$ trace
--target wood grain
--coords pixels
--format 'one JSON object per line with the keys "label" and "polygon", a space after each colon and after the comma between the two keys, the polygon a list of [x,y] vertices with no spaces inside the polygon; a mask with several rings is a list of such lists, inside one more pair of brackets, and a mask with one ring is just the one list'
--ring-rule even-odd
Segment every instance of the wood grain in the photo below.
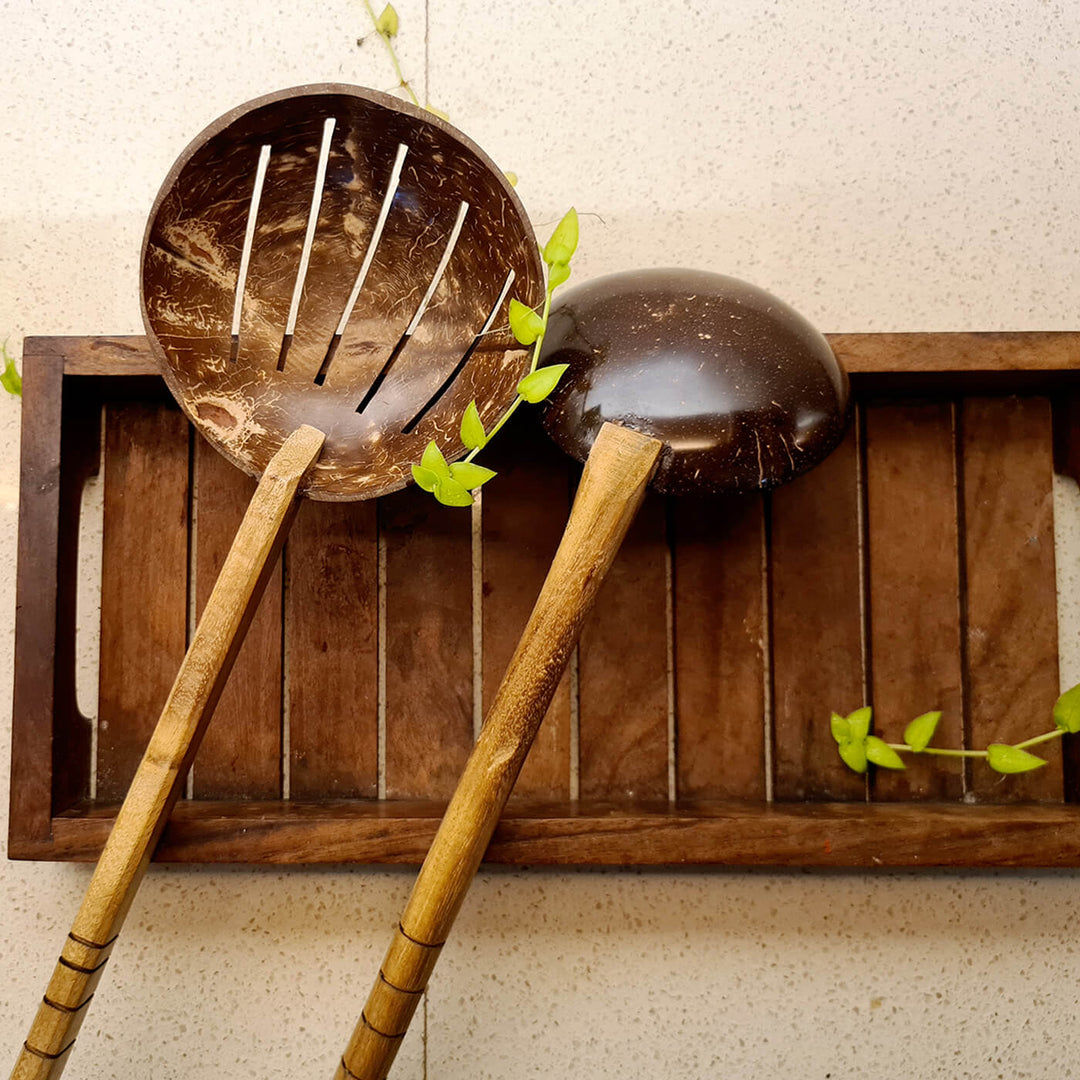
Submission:
{"label": "wood grain", "polygon": [[105,420],[98,759],[98,798],[115,803],[122,799],[141,759],[185,653],[187,641],[189,426],[180,410],[158,403],[125,403],[107,406]]}
{"label": "wood grain", "polygon": [[387,606],[386,611],[386,791],[388,798],[429,797],[449,798],[473,743],[473,660],[471,518],[468,509],[440,506],[429,493],[412,488],[379,500],[380,531],[385,545]]}
{"label": "wood grain", "polygon": [[376,507],[374,502],[330,503],[304,501],[286,546],[286,660],[288,671],[290,797],[372,798],[378,793],[378,585]]}
{"label": "wood grain", "polygon": [[[912,718],[935,709],[943,713],[934,743],[941,746],[962,747],[964,733],[961,658],[960,592],[954,419],[951,401],[907,405],[871,404],[865,410],[866,449],[868,568],[874,731],[888,741],[901,742],[904,728]],[[907,771],[877,770],[872,782],[875,799],[960,799],[964,790],[963,766],[958,761],[906,756]]]}
{"label": "wood grain", "polygon": [[[964,400],[961,413],[964,535],[964,569],[966,581],[966,669],[970,746],[983,749],[991,742],[1011,743],[1053,727],[1051,712],[1058,690],[1056,582],[1053,527],[1052,462],[1049,402],[1044,398],[978,398]],[[1035,772],[1005,778],[976,763],[972,770],[972,791],[980,798],[1000,802],[1034,799],[1059,800],[1064,796],[1060,747],[1052,743],[1034,751],[1051,762]]]}
{"label": "wood grain", "polygon": [[63,384],[61,359],[40,353],[24,359],[17,561],[9,845],[9,852],[48,841],[51,829],[53,774],[53,729],[57,712],[55,681],[60,674],[56,666],[58,577],[64,570],[59,561],[61,445]]}
{"label": "wood grain", "polygon": [[628,799],[668,798],[668,677],[666,504],[664,498],[651,493],[645,500],[615,560],[583,630],[579,650],[579,787],[581,798]]}
{"label": "wood grain", "polygon": [[766,629],[763,596],[764,524],[762,496],[723,499],[672,499],[673,549],[674,654],[676,702],[677,790],[679,798],[742,798],[759,800],[765,797],[764,653]]}
{"label": "wood grain", "polygon": [[[482,631],[483,710],[487,715],[550,566],[569,513],[570,499],[570,466],[535,422],[521,424],[501,435],[484,461],[499,474],[490,484],[483,508],[482,557],[483,590]],[[570,680],[567,672],[561,680],[510,798],[566,799],[570,796],[571,738]]]}
{"label": "wood grain", "polygon": [[[193,791],[196,798],[268,798],[280,795],[282,779],[282,579],[280,563],[272,569],[261,602],[249,628],[228,683],[217,706],[193,767]],[[255,490],[255,481],[228,463],[202,437],[195,436],[195,479],[198,504],[194,552],[196,611],[200,618],[228,553],[245,510]]]}
{"label": "wood grain", "polygon": [[828,726],[830,711],[846,713],[864,704],[860,585],[858,459],[856,433],[853,427],[837,450],[814,470],[774,492],[771,498],[771,579],[774,793],[777,800],[859,800],[865,797],[865,780],[842,764]]}

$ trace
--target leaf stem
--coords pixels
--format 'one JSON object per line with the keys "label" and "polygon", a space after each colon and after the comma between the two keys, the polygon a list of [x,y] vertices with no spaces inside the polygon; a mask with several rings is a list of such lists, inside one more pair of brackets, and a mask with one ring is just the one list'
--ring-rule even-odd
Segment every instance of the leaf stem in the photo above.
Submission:
{"label": "leaf stem", "polygon": [[1035,736],[1024,741],[1014,744],[1017,749],[1025,749],[1032,746],[1048,742],[1062,736],[1066,733],[1060,728],[1056,728],[1039,736]]}
{"label": "leaf stem", "polygon": [[961,750],[942,748],[927,747],[920,751],[915,750],[907,743],[887,743],[886,745],[895,750],[941,756],[987,758],[989,753],[985,750]]}
{"label": "leaf stem", "polygon": [[364,0],[364,4],[377,34],[383,41],[399,80],[399,86],[406,91],[414,104],[418,107],[422,107],[418,98],[407,79],[405,78],[395,50],[388,35],[381,32],[378,27],[378,19],[369,0]]}
{"label": "leaf stem", "polygon": [[[540,353],[546,331],[549,314],[552,300],[553,288],[549,287],[545,289],[545,299],[541,315],[543,326],[534,343],[532,358],[528,375],[537,370]],[[471,462],[475,457],[490,441],[507,422],[525,399],[519,393],[514,400],[494,426],[486,435],[484,444],[471,450],[469,454],[462,460],[467,463]]]}

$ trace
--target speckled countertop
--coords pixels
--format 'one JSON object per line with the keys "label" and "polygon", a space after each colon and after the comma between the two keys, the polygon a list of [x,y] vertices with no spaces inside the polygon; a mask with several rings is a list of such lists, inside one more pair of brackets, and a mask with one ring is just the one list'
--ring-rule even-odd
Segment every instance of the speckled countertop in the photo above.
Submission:
{"label": "speckled countertop", "polygon": [[[727,272],[768,287],[826,330],[1077,329],[1080,234],[1077,52],[1080,9],[1063,1],[737,0],[723,4],[613,1],[592,5],[531,0],[495,11],[479,0],[400,0],[403,67],[499,164],[520,174],[519,192],[541,235],[574,203],[584,226],[575,280],[635,266],[680,265]],[[402,1080],[514,1079],[570,1072],[603,1078],[951,1078],[1060,1080],[1080,1073],[1076,1027],[1080,953],[1072,919],[1078,875],[572,872],[484,871],[473,889],[394,1074]],[[256,94],[308,81],[355,81],[386,90],[394,81],[378,41],[354,44],[367,27],[355,0],[289,5],[46,0],[0,5],[5,34],[4,169],[0,171],[0,333],[17,349],[24,333],[141,333],[136,262],[151,198],[181,147],[212,118]],[[77,1078],[330,1077],[412,879],[408,871],[154,868],[145,883],[66,1075]],[[0,1055],[13,1060],[89,874],[84,866],[0,862]],[[1080,610],[1075,603],[1080,495],[1064,480],[1056,490],[1064,679],[1080,679]],[[0,398],[0,544],[13,553],[16,524],[18,405]],[[83,702],[93,702],[93,543],[85,556]],[[6,832],[9,678],[0,693],[0,833]],[[11,656],[15,570],[10,558],[0,579],[0,632]]]}

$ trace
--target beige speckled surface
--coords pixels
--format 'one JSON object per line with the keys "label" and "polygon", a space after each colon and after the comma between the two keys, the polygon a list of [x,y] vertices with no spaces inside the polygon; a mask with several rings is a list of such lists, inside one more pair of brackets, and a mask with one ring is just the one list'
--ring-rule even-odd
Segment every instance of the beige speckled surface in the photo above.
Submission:
{"label": "beige speckled surface", "polygon": [[[748,278],[781,295],[826,330],[1077,329],[1080,270],[1078,7],[1053,0],[728,0],[723,4],[610,0],[602,3],[400,0],[402,61],[422,88],[427,64],[432,98],[502,165],[521,175],[519,191],[542,235],[572,201],[585,225],[577,279],[638,265],[696,265]],[[1080,960],[1074,919],[1078,875],[482,872],[434,980],[424,1024],[413,1030],[394,1074],[402,1080],[584,1076],[604,1078],[1026,1078],[1056,1080],[1080,1074],[1076,1029]],[[140,333],[136,266],[146,211],[177,151],[209,120],[249,97],[301,81],[352,80],[386,90],[394,82],[378,41],[355,48],[365,20],[356,0],[308,4],[12,0],[0,5],[5,52],[3,110],[5,166],[0,172],[0,334],[17,346],[24,333]],[[66,1074],[68,1078],[329,1077],[410,884],[407,872],[154,868],[147,879]],[[88,875],[85,867],[2,862],[0,873],[0,1073],[15,1055]],[[18,405],[0,398],[0,545],[14,551]],[[1076,486],[1062,481],[1058,493],[1063,596],[1076,593],[1080,524]],[[1080,609],[1062,602],[1063,676],[1080,679]],[[6,832],[10,664],[0,686],[0,832]],[[11,559],[0,577],[0,643],[11,656],[14,597]]]}

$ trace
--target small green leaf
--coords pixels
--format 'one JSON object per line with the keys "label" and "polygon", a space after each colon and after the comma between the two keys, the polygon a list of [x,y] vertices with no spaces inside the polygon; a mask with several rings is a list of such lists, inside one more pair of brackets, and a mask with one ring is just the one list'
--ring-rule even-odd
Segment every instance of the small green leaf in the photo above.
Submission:
{"label": "small green leaf", "polygon": [[1066,691],[1058,698],[1053,710],[1053,718],[1057,727],[1068,733],[1075,733],[1080,732],[1080,684]]}
{"label": "small green leaf", "polygon": [[470,462],[462,462],[449,465],[451,476],[466,489],[471,491],[480,487],[496,475],[495,471]]}
{"label": "small green leaf", "polygon": [[428,492],[433,492],[439,481],[439,477],[437,473],[430,469],[414,464],[411,467],[414,480],[420,488]]}
{"label": "small green leaf", "polygon": [[865,738],[869,732],[872,715],[872,708],[867,705],[854,711],[848,715],[847,720],[849,724],[852,738]]}
{"label": "small green leaf", "polygon": [[430,441],[423,453],[421,461],[421,466],[435,474],[438,479],[442,480],[450,476],[449,467],[445,458],[434,441]]}
{"label": "small green leaf", "polygon": [[868,736],[865,742],[865,753],[868,760],[879,767],[895,770],[905,770],[906,766],[898,754],[882,740],[876,736]]}
{"label": "small green leaf", "polygon": [[857,773],[866,773],[867,766],[866,739],[849,739],[839,744],[839,755],[847,766]]}
{"label": "small green leaf", "polygon": [[831,732],[835,741],[839,744],[850,739],[851,735],[850,726],[846,718],[835,712],[832,712],[830,720]]}
{"label": "small green leaf", "polygon": [[387,3],[378,17],[375,24],[377,32],[387,38],[393,38],[398,34],[399,28],[399,17],[392,4]]}
{"label": "small green leaf", "polygon": [[512,187],[516,187],[519,179],[516,173],[512,171],[505,171],[504,175]]}
{"label": "small green leaf", "polygon": [[562,376],[568,368],[569,364],[547,365],[522,378],[517,387],[517,393],[529,403],[537,403],[545,399],[554,390]]}
{"label": "small green leaf", "polygon": [[564,216],[556,227],[543,251],[544,261],[550,265],[565,263],[569,263],[578,245],[579,233],[578,217],[575,209],[571,208]]}
{"label": "small green leaf", "polygon": [[563,284],[569,279],[571,273],[569,263],[555,263],[550,268],[547,288],[549,292]]}
{"label": "small green leaf", "polygon": [[1046,764],[1045,760],[1015,746],[1004,744],[992,744],[987,747],[988,755],[988,763],[991,768],[999,773],[1008,774],[1022,773],[1036,769]]}
{"label": "small green leaf", "polygon": [[21,377],[16,367],[14,359],[8,352],[6,342],[0,348],[0,354],[4,362],[4,369],[0,376],[0,385],[11,395],[21,397],[22,387]]}
{"label": "small green leaf", "polygon": [[463,443],[470,450],[483,448],[487,441],[487,435],[479,415],[475,400],[469,403],[466,409],[461,422],[460,432]]}
{"label": "small green leaf", "polygon": [[472,494],[458,481],[449,475],[438,480],[434,493],[437,500],[444,505],[461,507],[470,505],[474,502]]}
{"label": "small green leaf", "polygon": [[512,297],[509,307],[509,325],[516,340],[523,345],[532,345],[544,330],[544,322],[539,314],[516,299]]}
{"label": "small green leaf", "polygon": [[940,711],[933,711],[921,715],[912,720],[904,730],[903,739],[913,751],[920,752],[924,750],[933,737],[942,714]]}

